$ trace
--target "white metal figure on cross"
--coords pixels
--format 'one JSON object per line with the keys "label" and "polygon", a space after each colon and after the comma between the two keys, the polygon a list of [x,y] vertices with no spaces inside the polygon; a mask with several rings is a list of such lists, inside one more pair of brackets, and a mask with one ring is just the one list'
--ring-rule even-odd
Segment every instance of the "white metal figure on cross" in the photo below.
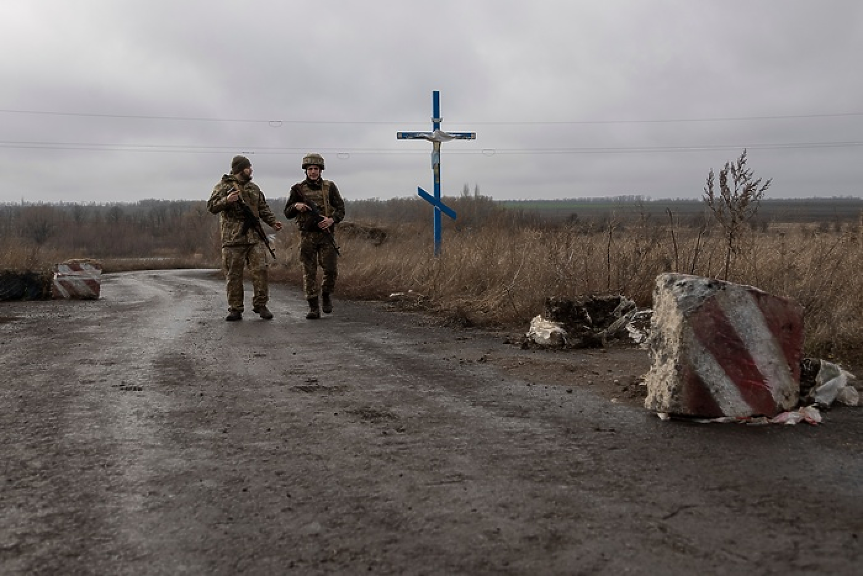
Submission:
{"label": "white metal figure on cross", "polygon": [[434,255],[438,256],[440,252],[441,238],[441,212],[456,220],[456,212],[442,203],[441,196],[440,155],[441,143],[457,139],[464,140],[471,140],[476,138],[476,132],[445,132],[440,129],[441,124],[439,91],[433,91],[433,101],[432,132],[397,132],[397,139],[422,139],[432,142],[433,148],[431,159],[434,179],[434,196],[430,195],[418,186],[418,195],[430,203],[434,209]]}

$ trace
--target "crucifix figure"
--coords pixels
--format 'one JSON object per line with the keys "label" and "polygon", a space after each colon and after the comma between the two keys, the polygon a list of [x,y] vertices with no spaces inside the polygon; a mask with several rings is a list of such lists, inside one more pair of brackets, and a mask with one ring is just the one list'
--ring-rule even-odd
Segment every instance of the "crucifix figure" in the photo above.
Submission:
{"label": "crucifix figure", "polygon": [[434,180],[434,196],[430,195],[418,186],[418,195],[431,204],[434,209],[434,255],[438,256],[440,252],[441,236],[441,216],[442,212],[451,218],[456,219],[455,211],[443,204],[441,199],[440,154],[441,143],[457,139],[464,140],[471,140],[476,138],[476,132],[460,132],[446,133],[439,128],[441,123],[439,91],[433,91],[433,101],[432,132],[397,132],[397,139],[422,139],[432,142],[433,148],[431,157]]}

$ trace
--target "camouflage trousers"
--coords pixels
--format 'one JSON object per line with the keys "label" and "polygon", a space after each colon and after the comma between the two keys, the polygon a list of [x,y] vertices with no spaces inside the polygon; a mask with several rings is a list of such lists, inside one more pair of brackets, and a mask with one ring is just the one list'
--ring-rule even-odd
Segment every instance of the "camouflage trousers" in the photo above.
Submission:
{"label": "camouflage trousers", "polygon": [[308,232],[301,235],[299,260],[303,268],[303,283],[304,295],[307,300],[318,296],[318,274],[317,269],[319,264],[323,272],[323,277],[321,285],[322,292],[333,293],[338,273],[337,269],[338,255],[333,245],[323,232]]}
{"label": "camouflage trousers", "polygon": [[240,312],[244,312],[244,267],[248,266],[253,286],[253,307],[265,306],[268,301],[268,274],[267,253],[263,243],[257,243],[253,245],[222,247],[223,269],[226,275],[226,285],[228,309]]}

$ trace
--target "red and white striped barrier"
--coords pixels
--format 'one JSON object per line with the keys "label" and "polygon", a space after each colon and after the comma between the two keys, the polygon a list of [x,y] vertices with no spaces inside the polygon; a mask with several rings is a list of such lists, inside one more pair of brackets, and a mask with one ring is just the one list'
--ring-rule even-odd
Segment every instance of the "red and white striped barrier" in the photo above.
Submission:
{"label": "red and white striped barrier", "polygon": [[724,417],[772,416],[794,408],[799,402],[800,364],[803,354],[803,307],[790,300],[770,295],[756,288],[701,277],[677,274],[662,274],[656,280],[650,342],[652,366],[645,380],[648,392],[645,408],[662,413],[715,418]]}
{"label": "red and white striped barrier", "polygon": [[100,263],[84,260],[71,260],[64,263],[55,265],[52,287],[52,294],[54,299],[98,299],[100,295],[101,276],[102,270]]}

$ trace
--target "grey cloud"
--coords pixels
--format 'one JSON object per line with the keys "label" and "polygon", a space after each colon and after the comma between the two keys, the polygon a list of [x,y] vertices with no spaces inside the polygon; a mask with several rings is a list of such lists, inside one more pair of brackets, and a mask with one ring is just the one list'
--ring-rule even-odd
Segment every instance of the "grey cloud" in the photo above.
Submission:
{"label": "grey cloud", "polygon": [[[0,55],[0,75],[16,80],[0,85],[0,110],[61,112],[69,115],[0,112],[0,166],[8,183],[0,201],[133,201],[145,198],[205,198],[234,153],[248,153],[268,197],[281,196],[301,175],[299,161],[305,151],[317,150],[327,155],[329,175],[353,198],[411,196],[418,186],[431,188],[430,144],[395,140],[397,130],[431,130],[431,91],[440,90],[444,130],[478,132],[477,141],[443,144],[443,192],[457,195],[466,184],[498,199],[639,194],[655,197],[698,197],[707,174],[749,147],[750,166],[760,175],[774,178],[773,196],[859,195],[861,145],[815,147],[823,143],[860,143],[863,115],[822,116],[858,112],[863,91],[856,61],[863,48],[863,5],[847,1],[687,0],[504,3],[491,0],[416,2],[400,0],[321,0],[313,4],[268,0],[242,2],[110,0],[9,0],[0,30],[13,48]],[[808,147],[765,148],[770,144]]]}

